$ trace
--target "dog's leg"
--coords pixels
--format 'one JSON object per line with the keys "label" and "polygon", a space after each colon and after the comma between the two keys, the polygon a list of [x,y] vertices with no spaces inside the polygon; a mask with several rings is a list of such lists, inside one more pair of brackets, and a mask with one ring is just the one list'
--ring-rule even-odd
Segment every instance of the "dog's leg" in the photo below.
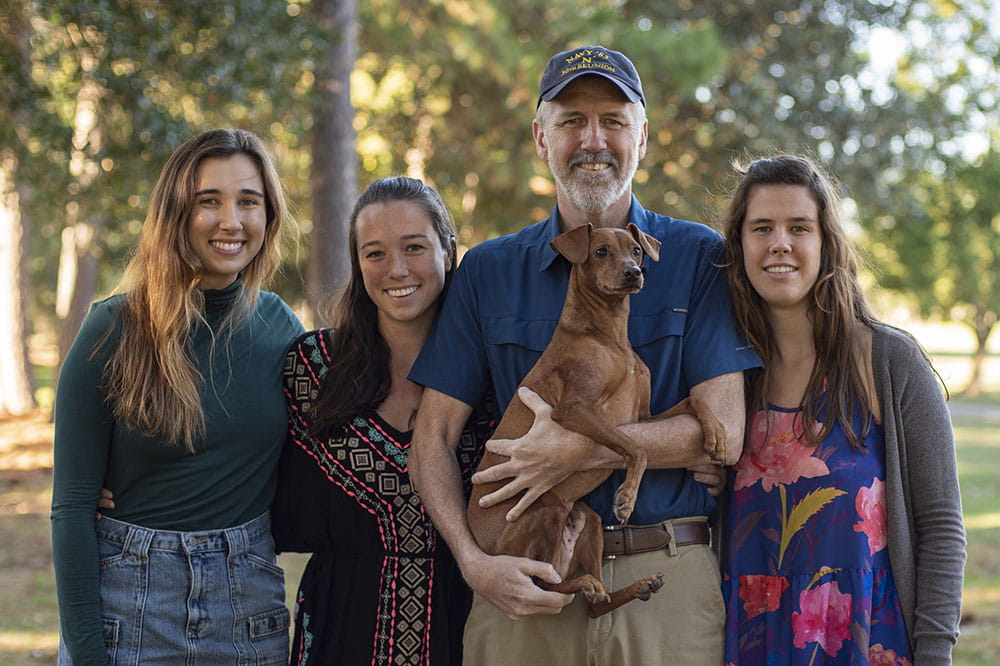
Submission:
{"label": "dog's leg", "polygon": [[586,522],[577,542],[574,554],[574,566],[582,569],[584,575],[565,584],[567,589],[558,591],[570,592],[570,588],[579,588],[589,602],[588,613],[591,617],[598,617],[634,599],[648,600],[652,594],[658,591],[663,585],[663,577],[662,573],[645,577],[620,590],[615,591],[609,595],[605,593],[599,596],[589,594],[585,587],[587,579],[592,579],[600,584],[602,590],[607,590],[602,576],[603,532],[600,517],[582,502],[577,502],[573,510],[582,513]]}
{"label": "dog's leg", "polygon": [[594,410],[592,402],[565,401],[553,407],[552,419],[565,428],[582,434],[616,452],[624,458],[626,467],[626,477],[616,493],[614,511],[616,517],[623,525],[633,511],[639,485],[647,465],[647,456],[641,447],[601,414]]}
{"label": "dog's leg", "polygon": [[651,595],[661,589],[663,585],[663,573],[641,578],[630,585],[614,592],[610,596],[609,601],[603,602],[591,603],[588,610],[589,617],[595,618],[607,613],[633,600],[647,601]]}
{"label": "dog's leg", "polygon": [[561,554],[568,543],[574,545],[580,533],[579,527],[574,531],[570,504],[560,500],[552,494],[545,494],[515,521],[505,523],[497,543],[496,554],[502,554],[528,558],[551,563],[561,577],[565,578],[568,572],[570,558]]}
{"label": "dog's leg", "polygon": [[565,553],[569,558],[567,565],[567,572],[574,573],[582,569],[582,574],[558,584],[544,586],[548,589],[563,593],[581,593],[590,604],[599,603],[610,603],[612,598],[607,592],[601,573],[601,559],[603,547],[603,537],[600,517],[582,502],[576,501],[567,520],[571,524],[575,534],[571,550]]}
{"label": "dog's leg", "polygon": [[693,415],[699,422],[703,431],[704,443],[704,449],[714,462],[725,463],[726,453],[727,436],[724,428],[707,405],[698,398],[689,396],[666,411],[643,420],[655,421],[683,414]]}

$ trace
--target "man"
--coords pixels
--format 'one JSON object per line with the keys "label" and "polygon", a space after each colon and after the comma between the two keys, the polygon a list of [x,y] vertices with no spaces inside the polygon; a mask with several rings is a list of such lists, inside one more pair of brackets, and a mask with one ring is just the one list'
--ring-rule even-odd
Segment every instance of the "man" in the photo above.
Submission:
{"label": "man", "polygon": [[[647,450],[650,460],[629,525],[656,526],[642,534],[660,534],[659,549],[607,557],[602,570],[609,589],[651,573],[664,572],[665,586],[647,602],[633,601],[601,618],[587,618],[585,600],[540,589],[531,577],[555,583],[558,576],[548,563],[483,553],[469,531],[455,451],[463,424],[482,395],[492,387],[500,404],[505,406],[550,339],[565,298],[571,264],[548,247],[551,238],[576,226],[623,227],[630,222],[662,242],[659,262],[649,264],[645,290],[631,297],[630,340],[652,375],[652,414],[664,411],[689,394],[705,400],[723,424],[728,434],[727,463],[735,462],[742,448],[744,421],[742,371],[760,364],[733,326],[725,277],[717,265],[722,238],[705,226],[664,217],[644,210],[630,192],[633,175],[646,150],[647,126],[641,82],[630,60],[618,52],[592,45],[554,55],[543,75],[533,132],[537,153],[548,163],[556,183],[556,205],[550,217],[515,234],[483,243],[468,252],[453,280],[439,318],[409,378],[425,386],[410,456],[410,474],[438,529],[447,540],[475,596],[465,635],[465,664],[479,664],[721,664],[724,617],[716,558],[710,548],[705,522],[717,507],[707,489],[684,468],[706,462],[699,423],[688,415],[653,423],[627,425],[625,430]],[[513,459],[488,478],[518,477],[496,494],[512,495],[525,487],[533,498],[584,466],[622,469],[622,458],[580,436],[535,418],[546,433],[525,448],[510,442],[492,442],[489,447]],[[608,527],[616,524],[611,503],[625,472],[617,471],[586,499]],[[533,452],[541,446],[555,462],[542,465]]]}

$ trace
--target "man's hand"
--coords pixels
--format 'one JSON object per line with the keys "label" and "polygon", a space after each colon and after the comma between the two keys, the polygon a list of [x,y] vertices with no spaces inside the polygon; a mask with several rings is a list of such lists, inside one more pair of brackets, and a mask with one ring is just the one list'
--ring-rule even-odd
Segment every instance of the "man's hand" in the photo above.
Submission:
{"label": "man's hand", "polygon": [[553,584],[559,582],[559,576],[550,564],[523,558],[504,556],[490,556],[481,550],[468,527],[466,516],[466,499],[462,491],[461,474],[455,453],[460,434],[471,413],[471,407],[445,394],[427,388],[423,395],[412,442],[409,461],[410,476],[437,528],[447,542],[469,585],[510,617],[517,618],[532,614],[556,614],[572,600],[572,596],[544,590],[533,582],[532,576]]}
{"label": "man's hand", "polygon": [[521,386],[517,396],[536,415],[529,431],[518,439],[492,439],[486,443],[487,449],[500,455],[507,456],[509,460],[477,473],[472,478],[473,483],[480,484],[512,479],[499,489],[482,497],[479,502],[481,507],[487,508],[511,498],[524,490],[524,494],[506,516],[507,521],[514,521],[543,494],[563,481],[573,472],[587,469],[582,463],[594,459],[595,449],[604,449],[585,436],[564,428],[551,419],[552,408],[532,390]]}
{"label": "man's hand", "polygon": [[713,496],[719,496],[725,488],[727,476],[726,468],[720,465],[708,463],[690,466],[687,469],[693,473],[693,479],[707,486],[708,493]]}
{"label": "man's hand", "polygon": [[103,516],[99,509],[115,509],[115,504],[113,500],[113,494],[108,488],[101,488],[99,492],[99,496],[97,504],[97,509],[95,512],[95,520],[101,520]]}
{"label": "man's hand", "polygon": [[532,576],[553,584],[560,582],[560,577],[550,564],[525,558],[502,555],[493,557],[483,553],[472,563],[467,563],[462,572],[469,586],[496,606],[509,618],[514,620],[531,615],[554,615],[573,600],[573,595],[544,590],[533,582]]}

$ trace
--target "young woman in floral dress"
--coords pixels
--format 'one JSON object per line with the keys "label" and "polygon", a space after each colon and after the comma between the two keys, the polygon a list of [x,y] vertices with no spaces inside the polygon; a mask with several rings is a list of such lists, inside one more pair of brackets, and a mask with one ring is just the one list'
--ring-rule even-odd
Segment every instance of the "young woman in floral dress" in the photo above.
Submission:
{"label": "young woman in floral dress", "polygon": [[837,200],[830,182],[805,158],[785,155],[754,161],[744,171],[725,220],[729,277],[737,318],[766,368],[747,377],[748,429],[743,455],[730,477],[724,584],[727,611],[726,664],[950,664],[960,616],[965,547],[953,433],[941,388],[925,354],[909,334],[878,322],[868,309],[857,279],[856,261],[839,216]]}

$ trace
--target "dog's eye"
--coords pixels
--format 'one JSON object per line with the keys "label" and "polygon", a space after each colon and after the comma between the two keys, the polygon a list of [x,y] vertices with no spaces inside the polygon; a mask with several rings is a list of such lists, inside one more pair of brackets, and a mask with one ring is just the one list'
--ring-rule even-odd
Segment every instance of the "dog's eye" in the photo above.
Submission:
{"label": "dog's eye", "polygon": [[595,250],[594,255],[599,258],[604,258],[608,256],[608,249],[602,247]]}
{"label": "dog's eye", "polygon": [[632,255],[636,257],[640,257],[642,253],[640,248],[637,247],[632,249]]}

